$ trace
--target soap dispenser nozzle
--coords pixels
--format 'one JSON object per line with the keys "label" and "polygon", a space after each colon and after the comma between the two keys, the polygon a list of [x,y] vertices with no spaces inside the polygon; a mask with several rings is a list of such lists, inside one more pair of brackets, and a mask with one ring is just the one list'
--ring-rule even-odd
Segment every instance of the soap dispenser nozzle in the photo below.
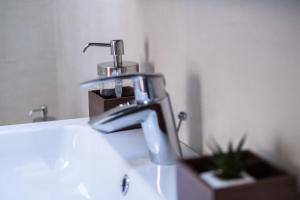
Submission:
{"label": "soap dispenser nozzle", "polygon": [[84,47],[83,52],[85,52],[88,48],[92,46],[109,47],[111,48],[111,55],[113,56],[114,62],[114,67],[122,67],[122,55],[124,55],[124,45],[123,40],[111,40],[110,43],[89,43]]}

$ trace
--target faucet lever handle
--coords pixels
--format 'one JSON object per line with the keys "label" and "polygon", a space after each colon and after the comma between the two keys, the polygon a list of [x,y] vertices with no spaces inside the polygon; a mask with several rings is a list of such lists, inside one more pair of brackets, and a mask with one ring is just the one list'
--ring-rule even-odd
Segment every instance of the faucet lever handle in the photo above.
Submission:
{"label": "faucet lever handle", "polygon": [[167,96],[167,94],[165,90],[165,80],[163,75],[162,74],[158,74],[152,73],[154,74],[138,73],[134,73],[132,74],[121,74],[123,75],[105,77],[84,82],[79,85],[83,88],[88,88],[96,86],[102,83],[104,83],[119,80],[129,80],[133,81],[133,84],[135,100],[138,104],[143,103],[141,104],[146,104],[153,100],[159,99],[163,98]]}
{"label": "faucet lever handle", "polygon": [[163,75],[158,73],[132,73],[128,74],[124,74],[116,76],[111,76],[100,78],[95,79],[87,81],[80,83],[81,88],[89,88],[99,84],[113,81],[118,80],[134,80],[138,81],[141,79],[148,79],[146,80],[155,79],[161,79],[165,86],[165,79]]}

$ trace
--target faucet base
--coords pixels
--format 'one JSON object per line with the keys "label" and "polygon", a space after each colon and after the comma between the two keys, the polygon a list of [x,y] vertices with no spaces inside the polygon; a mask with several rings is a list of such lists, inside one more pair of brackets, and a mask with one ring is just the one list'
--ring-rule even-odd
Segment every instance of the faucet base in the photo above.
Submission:
{"label": "faucet base", "polygon": [[149,151],[149,155],[151,162],[155,163],[153,164],[162,165],[175,165],[176,163],[176,157],[174,154],[171,158],[169,155],[168,159],[161,159],[161,156],[159,155],[155,155],[150,152]]}
{"label": "faucet base", "polygon": [[141,124],[143,129],[145,140],[149,149],[150,158],[153,163],[160,165],[172,165],[176,163],[176,157],[177,157],[170,144],[167,134],[161,130],[161,129],[158,122],[158,117],[156,112],[150,109],[146,110],[140,112],[146,116]]}

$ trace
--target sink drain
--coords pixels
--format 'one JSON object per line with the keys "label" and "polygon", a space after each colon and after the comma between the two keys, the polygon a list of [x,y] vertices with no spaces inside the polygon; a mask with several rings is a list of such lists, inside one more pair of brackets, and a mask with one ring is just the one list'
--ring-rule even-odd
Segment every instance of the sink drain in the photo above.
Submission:
{"label": "sink drain", "polygon": [[128,175],[126,173],[123,177],[121,184],[121,192],[123,195],[124,196],[128,193],[130,184],[130,179]]}

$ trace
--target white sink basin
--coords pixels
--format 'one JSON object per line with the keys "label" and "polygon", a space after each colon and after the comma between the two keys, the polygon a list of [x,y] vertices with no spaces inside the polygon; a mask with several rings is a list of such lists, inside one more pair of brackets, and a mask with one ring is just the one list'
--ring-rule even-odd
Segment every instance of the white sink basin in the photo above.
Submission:
{"label": "white sink basin", "polygon": [[[6,126],[0,127],[0,200],[81,200],[85,199],[98,200],[150,200],[161,199],[176,200],[176,193],[175,166],[158,166],[151,163],[148,157],[148,153],[141,129],[109,134],[102,134],[90,128],[87,123],[87,119],[75,119],[52,122]],[[122,178],[126,173],[130,179],[130,184],[128,193],[124,196],[121,191],[121,186]]]}

